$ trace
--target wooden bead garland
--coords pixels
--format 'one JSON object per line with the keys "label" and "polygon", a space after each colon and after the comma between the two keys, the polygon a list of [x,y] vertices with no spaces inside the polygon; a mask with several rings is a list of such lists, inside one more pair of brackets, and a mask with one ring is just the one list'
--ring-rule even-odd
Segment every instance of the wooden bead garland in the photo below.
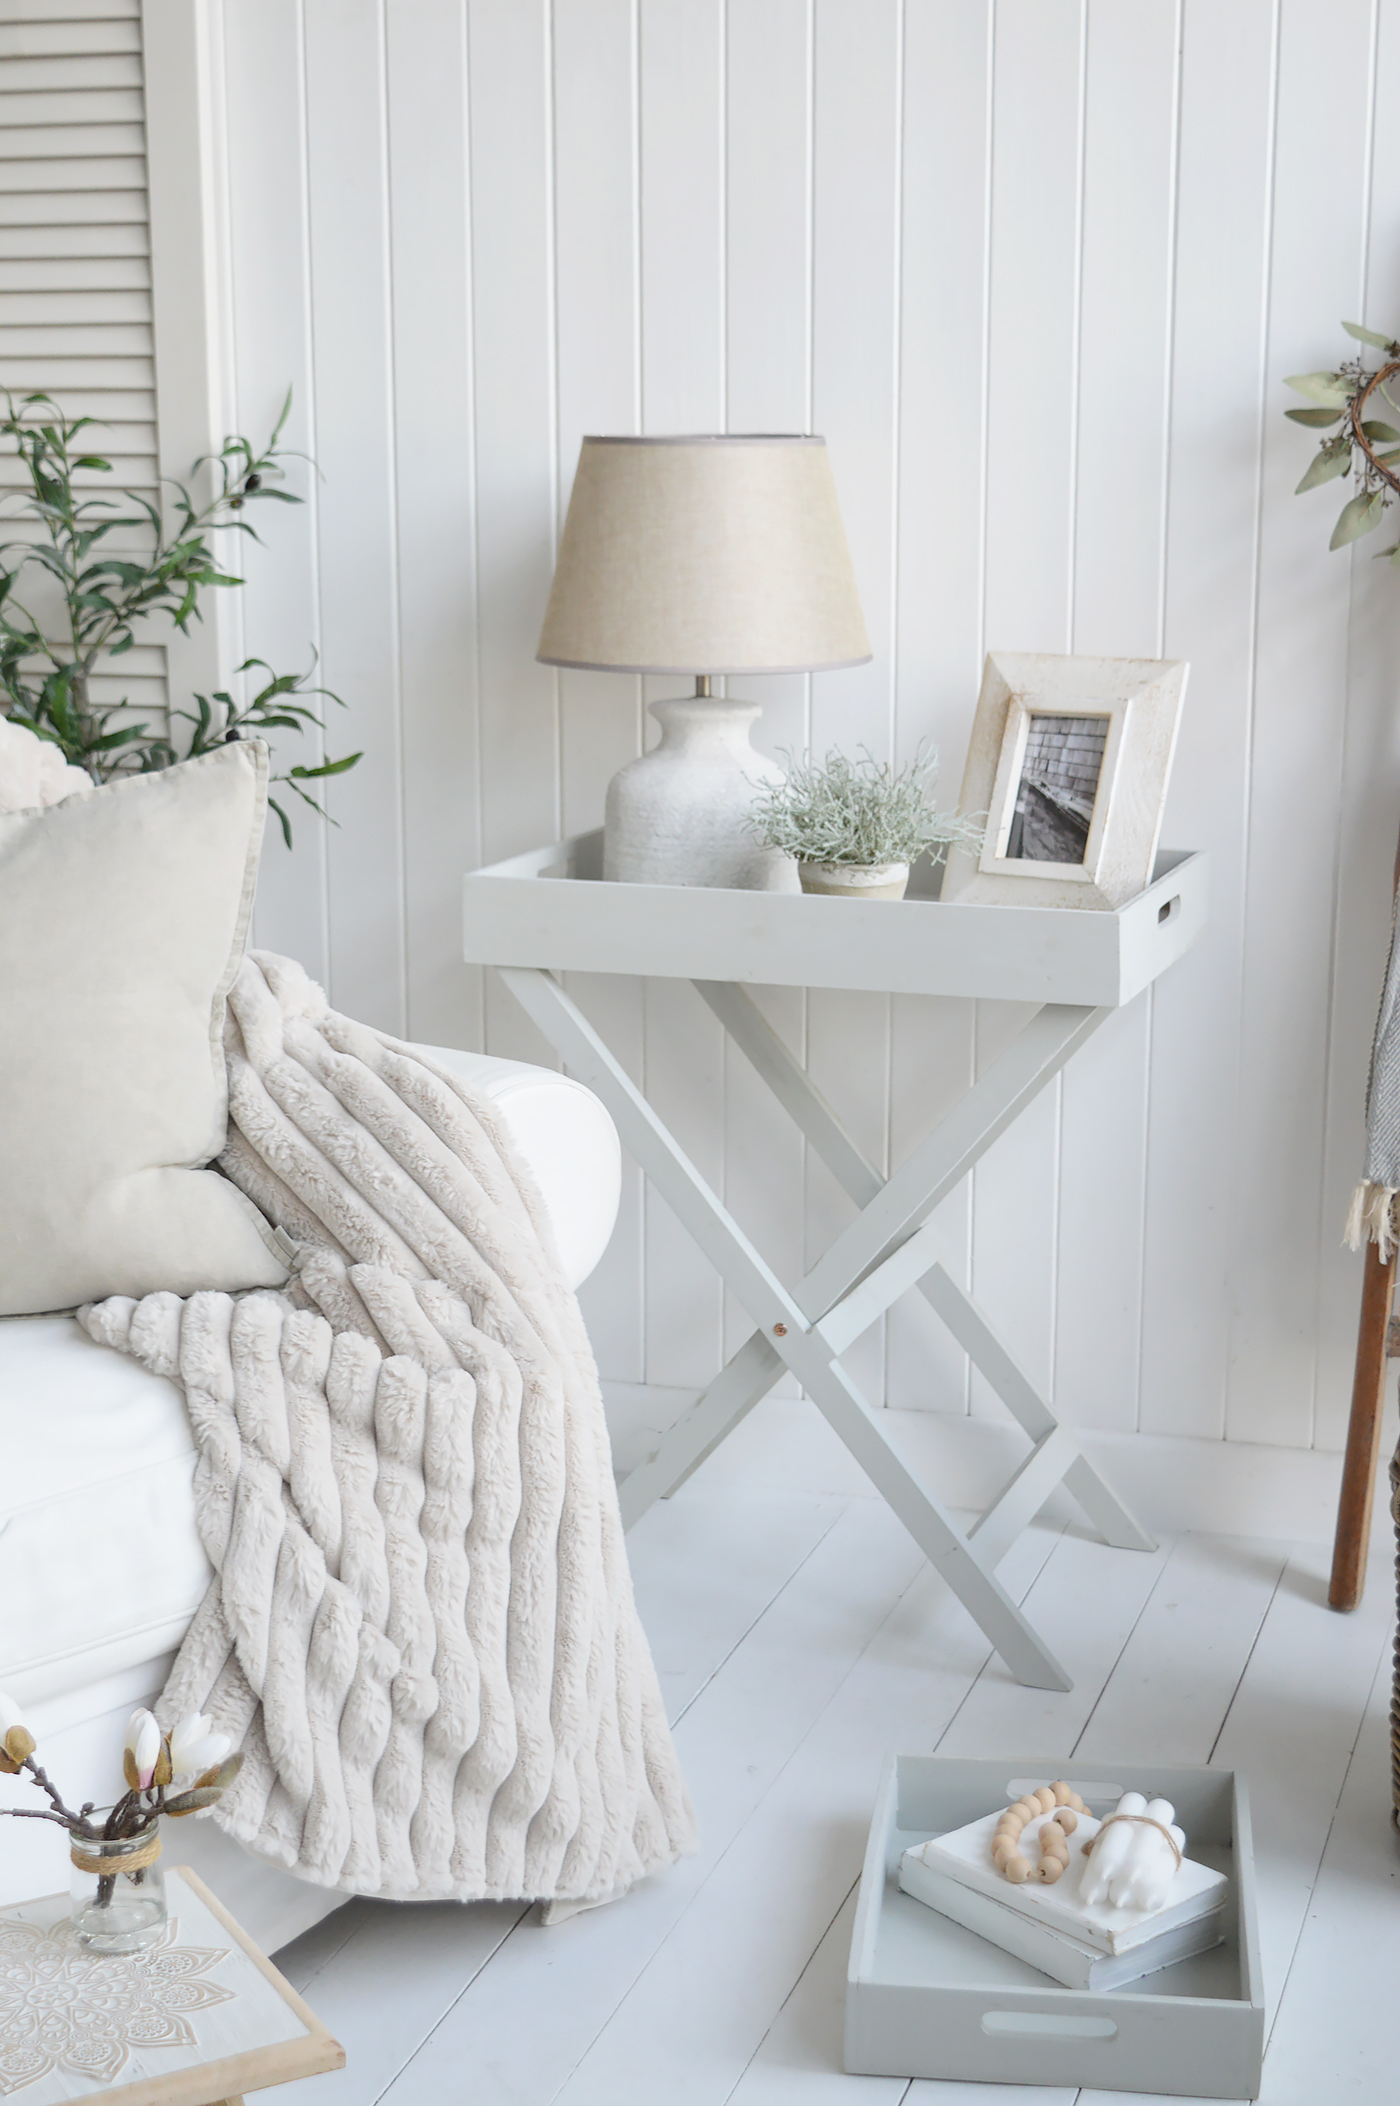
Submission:
{"label": "wooden bead garland", "polygon": [[[992,1843],[992,1859],[997,1868],[1011,1883],[1022,1884],[1033,1878],[1041,1883],[1054,1884],[1068,1865],[1068,1838],[1077,1826],[1077,1815],[1089,1810],[1080,1796],[1061,1780],[1022,1797],[1001,1816]],[[1035,1868],[1019,1847],[1019,1840],[1026,1823],[1053,1812],[1055,1818],[1045,1821],[1039,1832],[1040,1862]]]}

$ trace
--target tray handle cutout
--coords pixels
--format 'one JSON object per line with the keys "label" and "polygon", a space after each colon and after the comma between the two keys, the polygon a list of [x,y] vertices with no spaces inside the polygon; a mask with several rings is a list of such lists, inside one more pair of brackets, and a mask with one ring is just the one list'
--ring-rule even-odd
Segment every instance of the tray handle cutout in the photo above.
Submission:
{"label": "tray handle cutout", "polygon": [[1159,908],[1157,919],[1160,925],[1176,918],[1181,910],[1181,900],[1180,895],[1175,895]]}
{"label": "tray handle cutout", "polygon": [[1056,2040],[1065,2038],[1110,2040],[1116,2037],[1119,2028],[1113,2020],[1103,2017],[1045,2014],[1005,2010],[994,2010],[983,2013],[981,2027],[984,2034]]}
{"label": "tray handle cutout", "polygon": [[[1066,1780],[1087,1801],[1108,1801],[1115,1804],[1124,1795],[1125,1787],[1117,1783],[1092,1781],[1082,1782],[1071,1775]],[[1014,1801],[1033,1791],[1057,1781],[1049,1777],[1022,1778],[1009,1779],[1006,1789],[1009,1798]]]}

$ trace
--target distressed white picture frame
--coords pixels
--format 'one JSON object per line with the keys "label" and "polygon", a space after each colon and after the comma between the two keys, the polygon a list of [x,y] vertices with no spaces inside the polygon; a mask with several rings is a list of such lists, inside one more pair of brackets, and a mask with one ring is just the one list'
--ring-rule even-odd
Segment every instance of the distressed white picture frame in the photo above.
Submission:
{"label": "distressed white picture frame", "polygon": [[[988,655],[959,802],[959,812],[986,825],[981,849],[957,844],[949,852],[941,897],[967,902],[1114,909],[1134,897],[1151,882],[1188,669],[1184,662],[995,652]],[[1082,863],[1006,855],[1029,732],[1037,715],[1104,718],[1107,732]]]}

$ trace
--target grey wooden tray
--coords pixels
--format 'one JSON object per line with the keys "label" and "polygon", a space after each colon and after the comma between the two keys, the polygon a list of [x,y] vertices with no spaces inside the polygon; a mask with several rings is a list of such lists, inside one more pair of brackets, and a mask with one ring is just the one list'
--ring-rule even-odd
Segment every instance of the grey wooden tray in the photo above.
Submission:
{"label": "grey wooden tray", "polygon": [[[1240,1773],[1195,1767],[1089,1764],[1026,1757],[994,1762],[898,1755],[889,1764],[874,1815],[862,1878],[847,1981],[845,2067],[850,2073],[1092,2088],[1235,2100],[1258,2097],[1261,2081],[1264,2011],[1247,1791]],[[1061,1776],[1077,1786],[1095,1813],[1109,1812],[1123,1789],[1170,1798],[1188,1835],[1189,1854],[1231,1876],[1224,1944],[1118,1990],[1102,1993],[1067,1989],[899,1891],[896,1868],[904,1848],[961,1826],[1028,1788]]]}
{"label": "grey wooden tray", "polygon": [[603,883],[601,829],[471,872],[464,881],[464,956],[469,963],[756,983],[1117,1007],[1129,1001],[1189,948],[1207,920],[1207,858],[1199,852],[1162,850],[1151,887],[1114,911],[942,902],[935,897],[941,871],[917,864],[904,902],[867,902],[727,889]]}

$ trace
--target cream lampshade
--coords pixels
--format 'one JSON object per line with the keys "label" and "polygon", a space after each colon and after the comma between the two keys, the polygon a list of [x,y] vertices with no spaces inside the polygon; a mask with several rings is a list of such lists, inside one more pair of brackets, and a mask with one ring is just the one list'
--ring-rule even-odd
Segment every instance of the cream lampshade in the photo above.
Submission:
{"label": "cream lampshade", "polygon": [[713,676],[830,669],[864,662],[871,656],[825,442],[811,436],[584,439],[538,650],[540,661],[560,666],[695,675],[695,694],[650,705],[664,732],[659,747],[615,776],[606,800],[605,875],[629,881],[797,889],[792,865],[760,847],[744,824],[754,781],[780,772],[748,744],[759,706],[711,695]]}

